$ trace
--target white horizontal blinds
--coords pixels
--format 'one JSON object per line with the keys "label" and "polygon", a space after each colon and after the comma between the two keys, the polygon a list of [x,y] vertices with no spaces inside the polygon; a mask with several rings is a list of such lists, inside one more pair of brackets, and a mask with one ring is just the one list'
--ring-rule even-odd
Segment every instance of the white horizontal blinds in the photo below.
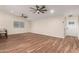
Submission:
{"label": "white horizontal blinds", "polygon": [[24,22],[18,21],[14,21],[14,28],[24,28]]}

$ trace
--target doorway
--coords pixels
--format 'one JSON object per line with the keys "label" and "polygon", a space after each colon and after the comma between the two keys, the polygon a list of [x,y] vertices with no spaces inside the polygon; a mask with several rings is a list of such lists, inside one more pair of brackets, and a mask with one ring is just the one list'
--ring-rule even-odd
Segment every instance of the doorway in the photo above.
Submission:
{"label": "doorway", "polygon": [[66,17],[65,22],[65,36],[71,36],[78,37],[78,17],[74,17],[76,16],[72,17]]}

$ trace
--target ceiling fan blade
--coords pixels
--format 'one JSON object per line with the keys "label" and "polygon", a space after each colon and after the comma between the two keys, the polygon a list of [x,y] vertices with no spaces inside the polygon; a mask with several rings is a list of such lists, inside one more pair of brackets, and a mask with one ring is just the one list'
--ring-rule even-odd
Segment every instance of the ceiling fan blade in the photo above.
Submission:
{"label": "ceiling fan blade", "polygon": [[43,11],[41,11],[41,13],[46,13]]}
{"label": "ceiling fan blade", "polygon": [[40,10],[41,13],[44,13],[48,10],[44,9],[46,10]]}
{"label": "ceiling fan blade", "polygon": [[43,5],[40,9],[41,10],[45,8],[47,8]]}
{"label": "ceiling fan blade", "polygon": [[37,10],[39,10],[39,6],[37,4],[36,6]]}
{"label": "ceiling fan blade", "polygon": [[30,9],[37,10],[34,8],[30,7]]}
{"label": "ceiling fan blade", "polygon": [[45,10],[40,10],[43,11],[47,11],[47,9],[43,9]]}
{"label": "ceiling fan blade", "polygon": [[37,6],[36,4],[36,8],[39,8],[38,4]]}

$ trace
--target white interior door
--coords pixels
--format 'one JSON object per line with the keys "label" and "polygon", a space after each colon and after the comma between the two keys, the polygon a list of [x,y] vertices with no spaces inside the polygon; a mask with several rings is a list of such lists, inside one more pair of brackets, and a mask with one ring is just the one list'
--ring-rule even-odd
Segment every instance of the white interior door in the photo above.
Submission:
{"label": "white interior door", "polygon": [[68,17],[67,19],[66,17],[66,21],[65,30],[65,35],[68,36],[79,36],[77,35],[78,33],[78,21],[77,17]]}

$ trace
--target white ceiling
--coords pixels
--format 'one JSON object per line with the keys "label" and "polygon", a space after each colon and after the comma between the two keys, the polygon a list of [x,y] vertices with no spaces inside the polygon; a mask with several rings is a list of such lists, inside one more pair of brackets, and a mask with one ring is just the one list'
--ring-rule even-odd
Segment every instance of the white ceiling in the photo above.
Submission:
{"label": "white ceiling", "polygon": [[[79,5],[46,5],[46,8],[49,10],[44,14],[35,14],[31,11],[30,7],[34,7],[34,5],[2,5],[1,4],[0,9],[13,14],[17,16],[18,16],[22,15],[20,14],[23,13],[28,16],[29,19],[34,19],[32,20],[37,19],[39,19],[52,17],[57,16],[64,16],[68,14],[74,14],[79,15]],[[54,12],[53,15],[52,13],[51,15],[50,10],[52,10],[53,8]]]}

